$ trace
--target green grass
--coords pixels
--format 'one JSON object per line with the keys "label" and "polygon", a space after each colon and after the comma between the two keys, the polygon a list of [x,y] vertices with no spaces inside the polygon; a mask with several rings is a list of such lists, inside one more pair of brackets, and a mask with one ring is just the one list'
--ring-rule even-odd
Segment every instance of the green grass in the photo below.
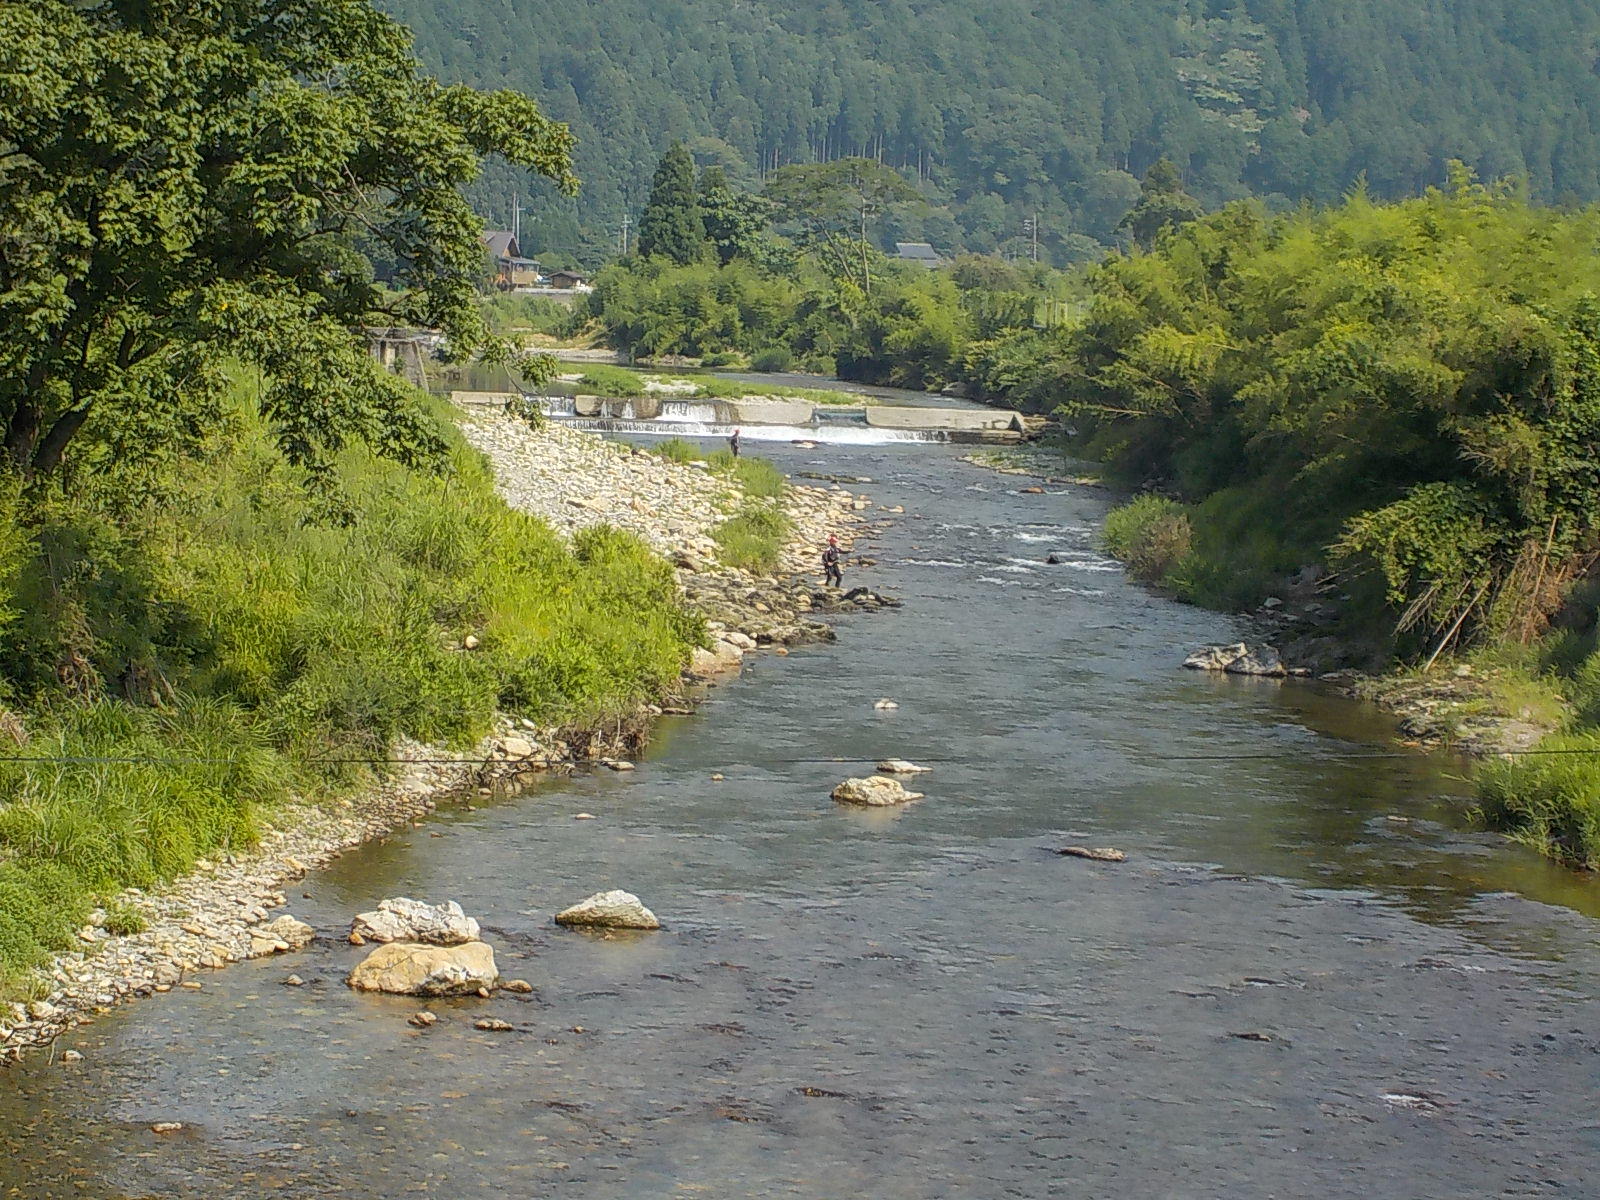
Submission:
{"label": "green grass", "polygon": [[[632,535],[599,527],[567,543],[543,522],[505,506],[483,459],[446,426],[453,449],[445,475],[414,474],[356,449],[342,456],[336,479],[353,521],[330,522],[251,417],[234,426],[220,432],[204,464],[175,463],[167,501],[121,512],[86,499],[40,501],[25,512],[0,493],[0,701],[23,719],[33,757],[94,760],[0,766],[0,993],[26,994],[29,969],[73,942],[90,909],[130,886],[148,888],[191,869],[197,858],[251,845],[266,813],[294,799],[345,794],[370,782],[374,769],[327,759],[381,757],[399,736],[465,747],[490,730],[497,709],[551,724],[605,723],[671,691],[704,626],[681,607],[671,569]],[[481,641],[472,653],[459,648],[469,631]]]}
{"label": "green grass", "polygon": [[651,452],[675,462],[683,464],[702,460],[701,452],[695,444],[681,438],[673,437],[664,440],[651,447]]}
{"label": "green grass", "polygon": [[746,497],[771,499],[783,496],[787,488],[787,479],[783,472],[767,459],[748,456],[734,456],[730,450],[721,448],[705,455],[695,444],[680,438],[669,438],[652,447],[652,452],[679,463],[705,461],[712,471],[737,483]]}
{"label": "green grass", "polygon": [[714,529],[712,535],[720,549],[720,559],[729,565],[758,573],[771,572],[777,565],[781,549],[791,527],[791,522],[780,510],[772,506],[748,503],[743,509]]}
{"label": "green grass", "polygon": [[645,395],[645,377],[640,373],[619,367],[597,364],[587,368],[578,381],[579,386],[604,397],[633,398]]}
{"label": "green grass", "polygon": [[1543,739],[1538,749],[1558,752],[1488,762],[1477,771],[1478,815],[1485,825],[1503,832],[1568,865],[1591,870],[1600,869],[1600,731],[1589,731]]}

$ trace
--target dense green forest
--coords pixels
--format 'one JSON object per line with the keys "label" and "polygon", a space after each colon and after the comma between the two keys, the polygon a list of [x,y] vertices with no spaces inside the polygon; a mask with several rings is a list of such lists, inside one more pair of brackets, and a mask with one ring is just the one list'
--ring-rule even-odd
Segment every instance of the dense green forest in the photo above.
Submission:
{"label": "dense green forest", "polygon": [[1209,207],[1252,193],[1281,206],[1306,198],[1332,203],[1362,174],[1377,196],[1413,195],[1440,178],[1447,159],[1462,158],[1483,177],[1526,176],[1535,197],[1552,201],[1600,197],[1600,142],[1592,123],[1600,109],[1600,9],[1584,0],[1419,0],[1406,6],[1371,0],[1315,4],[1281,0],[1061,0],[1043,5],[1019,0],[823,0],[807,5],[775,0],[465,0],[386,0],[386,7],[413,28],[419,57],[448,81],[519,88],[579,135],[575,166],[585,186],[575,201],[510,169],[492,170],[472,195],[496,225],[509,222],[514,192],[523,195],[531,250],[597,259],[615,245],[624,213],[638,220],[653,165],[672,139],[685,140],[700,165],[720,162],[734,183],[753,186],[775,166],[855,155],[881,159],[919,182],[932,203],[882,235],[931,241],[946,251],[1023,252],[1025,219],[1039,214],[1042,254],[1059,263],[1085,257],[1112,238],[1145,170],[1162,154],[1175,160],[1191,190]]}

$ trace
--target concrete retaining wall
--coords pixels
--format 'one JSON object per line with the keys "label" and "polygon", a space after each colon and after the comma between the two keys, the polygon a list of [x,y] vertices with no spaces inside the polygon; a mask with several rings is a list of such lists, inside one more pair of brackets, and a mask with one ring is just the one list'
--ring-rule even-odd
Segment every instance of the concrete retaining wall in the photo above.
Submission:
{"label": "concrete retaining wall", "polygon": [[1024,426],[1020,414],[1013,410],[989,408],[959,408],[870,405],[865,409],[867,425],[875,428],[909,430],[945,430],[954,433],[979,433],[1024,432]]}
{"label": "concrete retaining wall", "polygon": [[731,424],[804,426],[812,423],[814,406],[810,401],[789,399],[742,399],[718,401],[719,414],[724,414],[724,419]]}

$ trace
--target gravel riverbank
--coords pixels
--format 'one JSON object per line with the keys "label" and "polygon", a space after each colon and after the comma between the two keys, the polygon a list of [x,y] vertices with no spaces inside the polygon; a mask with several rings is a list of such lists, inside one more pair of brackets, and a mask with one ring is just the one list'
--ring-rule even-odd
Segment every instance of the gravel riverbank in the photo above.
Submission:
{"label": "gravel riverbank", "polygon": [[[117,899],[145,923],[142,932],[117,935],[107,930],[105,918],[78,931],[83,949],[59,955],[43,972],[49,991],[37,1000],[0,1007],[0,1062],[11,1060],[124,1001],[181,987],[202,987],[207,971],[291,948],[276,920],[287,905],[284,886],[351,847],[420,818],[444,800],[535,772],[617,761],[639,748],[658,706],[651,704],[615,729],[538,729],[505,718],[497,734],[465,754],[417,744],[395,747],[396,770],[388,779],[351,799],[324,805],[298,805],[273,813],[257,847],[201,864],[194,873],[157,892],[128,891]],[[777,574],[763,577],[720,565],[711,531],[741,499],[736,485],[711,473],[554,425],[538,430],[493,408],[464,411],[461,429],[491,463],[507,502],[545,519],[564,534],[598,523],[631,530],[674,563],[687,601],[706,615],[712,647],[697,652],[684,680],[686,689],[737,669],[743,656],[761,646],[783,646],[833,637],[832,629],[814,618],[818,609],[875,609],[884,602],[868,593],[846,600],[814,591],[818,546],[833,532],[848,547],[869,501],[841,488],[792,487],[783,502],[794,527]],[[686,694],[659,698],[674,707],[687,703]]]}

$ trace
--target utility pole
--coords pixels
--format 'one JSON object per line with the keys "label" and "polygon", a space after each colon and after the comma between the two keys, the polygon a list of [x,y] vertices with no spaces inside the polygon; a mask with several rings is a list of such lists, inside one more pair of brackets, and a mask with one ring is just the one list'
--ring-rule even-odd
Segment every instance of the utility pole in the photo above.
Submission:
{"label": "utility pole", "polygon": [[1032,262],[1036,264],[1038,259],[1039,215],[1036,211],[1031,217],[1025,218],[1023,223],[1024,233],[1031,241],[1030,257]]}
{"label": "utility pole", "polygon": [[625,258],[629,251],[630,235],[630,226],[631,220],[630,215],[626,212],[622,215],[621,232],[621,240],[622,254]]}
{"label": "utility pole", "polygon": [[514,192],[513,203],[513,239],[517,243],[520,254],[520,218],[521,212],[525,211],[519,202],[520,196]]}

